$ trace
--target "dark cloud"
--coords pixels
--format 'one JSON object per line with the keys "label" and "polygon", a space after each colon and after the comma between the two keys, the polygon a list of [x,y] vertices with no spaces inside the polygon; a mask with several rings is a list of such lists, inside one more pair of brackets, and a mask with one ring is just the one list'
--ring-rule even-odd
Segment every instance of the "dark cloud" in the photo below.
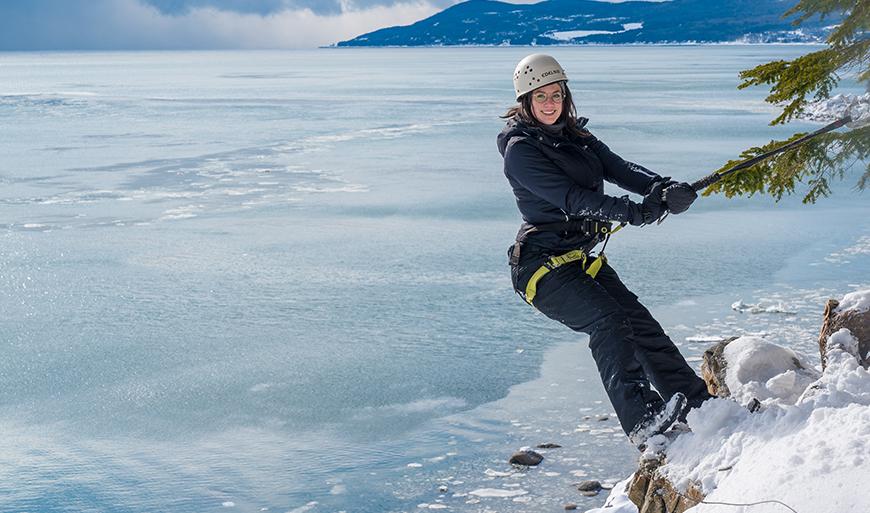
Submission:
{"label": "dark cloud", "polygon": [[189,13],[191,9],[208,7],[220,10],[249,14],[268,15],[291,9],[308,8],[319,14],[333,14],[342,12],[341,3],[337,0],[258,0],[254,1],[246,0],[141,0],[145,3],[154,6],[163,14],[176,15],[183,15]]}
{"label": "dark cloud", "polygon": [[[340,14],[343,10],[341,0],[140,0],[155,7],[162,13],[172,15],[182,15],[188,13],[191,9],[209,7],[227,11],[250,14],[267,15],[274,14],[286,10],[309,9],[318,14],[325,15]],[[350,3],[355,9],[362,9],[377,6],[388,6],[397,4],[400,0],[356,0]],[[446,7],[458,2],[455,0],[435,0],[428,2],[439,7]]]}

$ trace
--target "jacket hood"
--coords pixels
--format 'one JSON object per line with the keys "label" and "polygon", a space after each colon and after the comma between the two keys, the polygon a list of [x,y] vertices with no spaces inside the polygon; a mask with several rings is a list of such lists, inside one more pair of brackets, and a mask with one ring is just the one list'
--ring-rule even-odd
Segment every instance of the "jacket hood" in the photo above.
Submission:
{"label": "jacket hood", "polygon": [[530,136],[530,127],[516,118],[515,117],[507,120],[506,124],[502,131],[497,135],[497,145],[500,153],[504,158],[508,143],[512,137],[519,136]]}

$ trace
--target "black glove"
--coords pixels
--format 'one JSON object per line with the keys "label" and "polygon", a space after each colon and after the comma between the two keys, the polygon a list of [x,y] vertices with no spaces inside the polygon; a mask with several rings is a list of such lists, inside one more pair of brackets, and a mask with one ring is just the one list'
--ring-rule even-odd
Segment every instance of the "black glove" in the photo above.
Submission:
{"label": "black glove", "polygon": [[647,224],[651,224],[660,218],[667,212],[661,200],[661,189],[652,192],[645,197],[642,203],[629,202],[629,224],[636,226],[641,226]]}
{"label": "black glove", "polygon": [[665,188],[663,192],[662,197],[668,211],[674,214],[679,214],[687,210],[697,198],[697,194],[690,184],[686,183],[676,183]]}
{"label": "black glove", "polygon": [[629,212],[627,221],[630,225],[635,226],[641,226],[646,223],[644,223],[644,217],[641,209],[641,205],[637,203],[633,202],[628,202]]}
{"label": "black glove", "polygon": [[677,181],[673,180],[669,177],[661,177],[659,180],[650,184],[645,194],[645,195],[656,194],[661,199],[662,192],[669,187],[678,183]]}
{"label": "black glove", "polygon": [[663,216],[666,212],[666,208],[662,198],[664,189],[671,185],[671,181],[666,178],[654,184],[653,184],[649,192],[644,198],[641,204],[641,210],[645,224],[650,224]]}

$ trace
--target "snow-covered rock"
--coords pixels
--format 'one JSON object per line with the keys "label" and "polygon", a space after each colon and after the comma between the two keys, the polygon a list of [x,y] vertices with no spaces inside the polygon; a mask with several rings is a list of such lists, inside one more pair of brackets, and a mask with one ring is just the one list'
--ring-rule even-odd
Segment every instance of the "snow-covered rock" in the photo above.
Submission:
{"label": "snow-covered rock", "polygon": [[790,349],[772,343],[758,337],[744,336],[733,341],[724,348],[723,355],[727,363],[725,379],[732,398],[741,404],[747,404],[754,398],[763,402],[774,399],[784,403],[793,404],[807,386],[819,377],[819,373],[803,362],[803,358]]}
{"label": "snow-covered rock", "polygon": [[841,349],[855,356],[860,363],[866,367],[870,364],[870,290],[860,290],[845,295],[841,301],[829,300],[825,307],[824,321],[819,339],[819,346],[823,367],[827,364],[828,345],[832,343],[839,345]]}
{"label": "snow-covered rock", "polygon": [[711,394],[720,397],[730,397],[742,404],[748,404],[754,399],[761,401],[778,400],[793,404],[808,384],[819,378],[819,373],[805,362],[806,358],[787,348],[782,347],[755,336],[746,336],[723,341],[707,350],[703,356],[702,376],[707,383]]}
{"label": "snow-covered rock", "polygon": [[[821,373],[810,367],[795,352],[756,337],[744,337],[734,340],[723,349],[728,386],[739,399],[758,394],[764,397],[764,408],[754,414],[732,399],[715,397],[687,415],[691,430],[657,448],[667,456],[655,469],[655,476],[670,484],[675,491],[655,498],[660,503],[685,496],[697,504],[690,511],[699,513],[724,511],[714,502],[738,504],[761,503],[757,508],[736,508],[735,511],[786,511],[782,503],[802,512],[839,513],[846,511],[870,511],[870,487],[866,487],[866,476],[870,475],[870,373],[851,352],[861,343],[848,329],[839,329],[826,336],[825,354],[827,365]],[[614,488],[605,506],[587,513],[637,513],[626,483]],[[863,314],[870,291],[862,291],[835,303],[848,305],[842,311]],[[641,466],[650,465],[650,459],[642,459]]]}

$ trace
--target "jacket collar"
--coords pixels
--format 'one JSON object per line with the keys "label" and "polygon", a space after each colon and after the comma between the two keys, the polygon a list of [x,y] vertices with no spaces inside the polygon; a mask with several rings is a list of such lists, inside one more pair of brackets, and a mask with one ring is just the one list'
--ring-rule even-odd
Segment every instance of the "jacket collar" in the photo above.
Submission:
{"label": "jacket collar", "polygon": [[[508,142],[514,137],[529,138],[543,144],[556,148],[563,144],[575,141],[582,136],[574,134],[558,133],[553,133],[538,126],[526,123],[516,117],[508,119],[504,128],[497,138],[497,142],[500,153],[504,155]],[[588,122],[588,118],[578,118],[576,127],[583,128]]]}
{"label": "jacket collar", "polygon": [[[563,128],[561,132],[538,125],[528,124],[515,118],[514,119],[516,130],[539,141],[554,147],[558,147],[562,144],[569,143],[575,141],[581,136],[575,132]],[[583,128],[588,122],[588,118],[580,117],[577,121],[576,128]]]}

